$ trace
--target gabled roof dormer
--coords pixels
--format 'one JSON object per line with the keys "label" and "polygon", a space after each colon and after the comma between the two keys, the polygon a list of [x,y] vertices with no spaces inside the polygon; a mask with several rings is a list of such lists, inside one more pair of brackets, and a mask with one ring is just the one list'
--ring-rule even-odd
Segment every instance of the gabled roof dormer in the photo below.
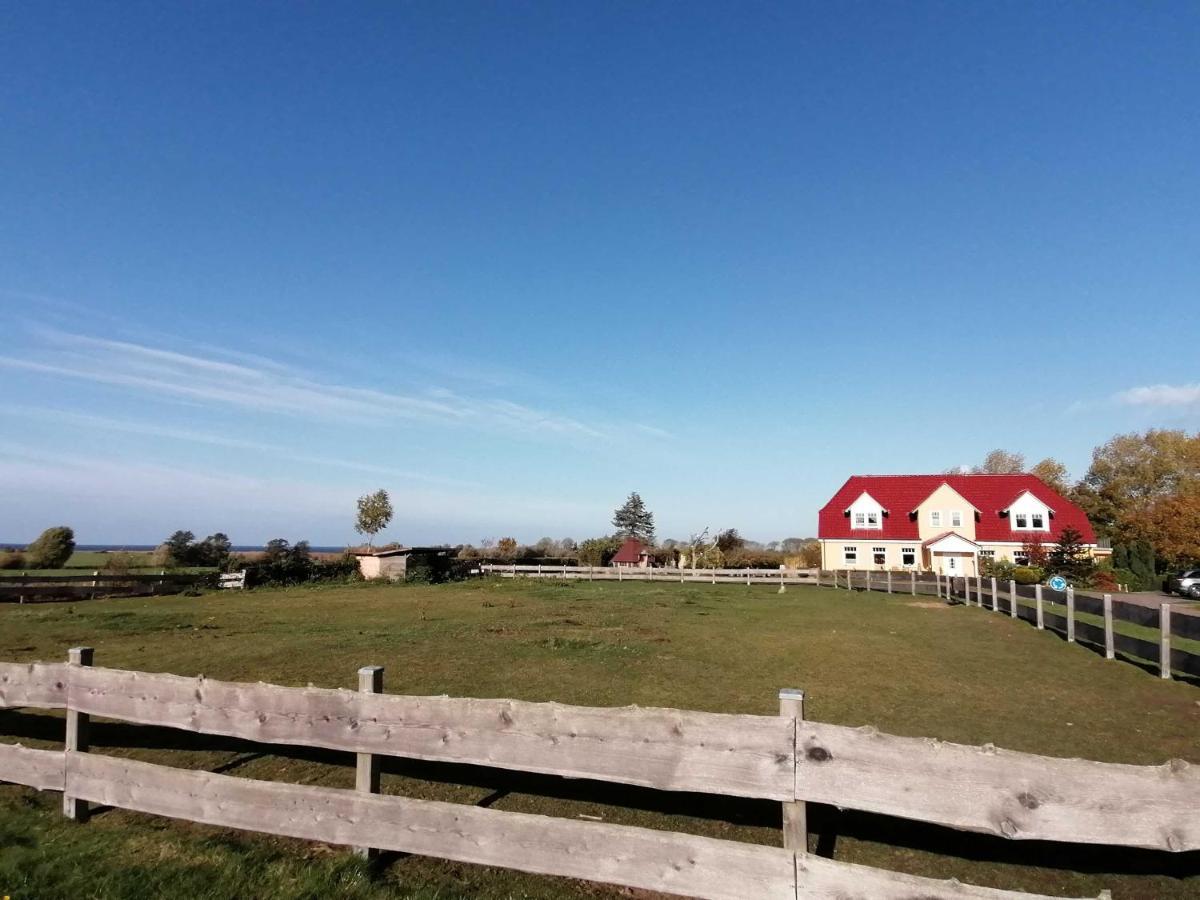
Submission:
{"label": "gabled roof dormer", "polygon": [[999,511],[999,515],[1008,518],[1010,529],[1015,532],[1024,532],[1045,533],[1051,531],[1050,522],[1056,512],[1030,490],[1025,489],[1009,505]]}
{"label": "gabled roof dormer", "polygon": [[864,491],[859,497],[844,510],[844,514],[849,520],[851,528],[855,530],[879,530],[883,528],[883,519],[889,512],[883,505],[873,498],[868,492]]}

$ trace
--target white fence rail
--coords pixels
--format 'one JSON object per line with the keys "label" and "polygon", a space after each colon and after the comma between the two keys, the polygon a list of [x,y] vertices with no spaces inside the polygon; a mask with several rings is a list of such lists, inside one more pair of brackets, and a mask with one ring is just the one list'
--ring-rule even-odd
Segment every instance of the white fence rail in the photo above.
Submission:
{"label": "white fence rail", "polygon": [[572,579],[594,581],[636,581],[760,584],[812,584],[817,582],[816,570],[778,569],[701,569],[665,567],[533,565],[503,564],[484,564],[479,567],[480,574],[512,578],[520,577],[550,579]]}

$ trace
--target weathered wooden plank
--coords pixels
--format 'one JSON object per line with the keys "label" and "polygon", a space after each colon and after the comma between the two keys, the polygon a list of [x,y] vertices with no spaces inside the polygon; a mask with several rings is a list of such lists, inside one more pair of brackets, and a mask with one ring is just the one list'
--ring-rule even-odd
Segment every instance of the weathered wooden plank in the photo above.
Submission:
{"label": "weathered wooden plank", "polygon": [[30,707],[49,709],[60,709],[66,706],[66,663],[0,663],[0,708]]}
{"label": "weathered wooden plank", "polygon": [[748,897],[795,900],[794,853],[784,849],[652,830],[501,811],[472,806],[324,788],[264,782],[93,755],[68,756],[68,782],[70,790],[97,803],[185,820],[349,846],[373,846],[383,849],[691,896],[733,900]]}
{"label": "weathered wooden plank", "polygon": [[883,735],[870,728],[859,729],[798,720],[796,790],[797,798],[1014,838],[1119,845],[1178,851],[1200,849],[1200,768],[1177,759],[1161,766],[1137,766],[1054,758],[996,749],[988,745],[981,748],[922,739]]}
{"label": "weathered wooden plank", "polygon": [[1051,900],[1045,895],[1038,895],[959,883],[955,880],[936,880],[859,865],[844,863],[813,855],[797,857],[797,900]]}
{"label": "weathered wooden plank", "polygon": [[99,668],[73,670],[69,696],[73,708],[95,715],[258,741],[490,766],[662,788],[792,801],[794,744],[791,721],[774,716],[735,715],[653,708],[595,708],[519,701],[362,694],[350,691],[227,682]]}
{"label": "weathered wooden plank", "polygon": [[372,843],[382,849],[714,900],[796,900],[882,900],[956,898],[963,900],[1046,900],[1050,898],[917,877],[810,856],[798,858],[786,849],[627,826],[585,822],[447,803],[324,788],[257,781],[203,772],[185,771],[131,760],[68,754],[67,779],[71,790],[97,803],[196,822],[350,846]]}
{"label": "weathered wooden plank", "polygon": [[1170,650],[1170,662],[1171,668],[1189,675],[1200,677],[1200,657],[1184,650],[1173,647]]}
{"label": "weathered wooden plank", "polygon": [[19,744],[0,744],[0,781],[28,786],[41,790],[49,790],[62,791],[64,787],[64,755],[62,751],[54,751],[26,748]]}

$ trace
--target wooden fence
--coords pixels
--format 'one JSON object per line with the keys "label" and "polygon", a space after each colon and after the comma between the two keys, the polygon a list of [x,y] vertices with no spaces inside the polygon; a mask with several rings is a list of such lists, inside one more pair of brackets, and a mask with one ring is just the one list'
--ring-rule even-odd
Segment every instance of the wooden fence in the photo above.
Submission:
{"label": "wooden fence", "polygon": [[[693,897],[1018,898],[1032,895],[916,877],[809,855],[805,802],[818,802],[1016,839],[1128,846],[1176,852],[1200,849],[1200,769],[1178,759],[1159,766],[1136,766],[1057,758],[881,734],[875,730],[807,721],[801,692],[781,691],[778,717],[649,708],[595,708],[517,701],[383,695],[380,667],[359,670],[359,691],[283,687],[92,667],[91,649],[74,648],[65,663],[0,664],[0,706],[66,709],[64,752],[0,744],[0,780],[63,792],[65,814],[83,820],[89,802],[213,825],[352,846],[362,853],[381,849],[596,881]],[[782,848],[635,827],[572,820],[379,794],[379,756],[461,763],[678,791],[768,799],[782,803]],[[259,781],[87,753],[91,715],[260,742],[326,748],[358,755],[355,791]]]}
{"label": "wooden fence", "polygon": [[478,570],[479,574],[515,578],[569,579],[595,581],[641,581],[686,583],[705,583],[772,584],[778,585],[817,583],[815,570],[777,569],[701,569],[666,567],[645,567],[493,564],[482,564]]}
{"label": "wooden fence", "polygon": [[[1172,603],[1164,601],[1156,608],[1122,600],[1110,594],[1097,597],[1077,593],[1071,586],[1061,593],[1043,585],[1018,585],[1012,581],[999,583],[987,577],[962,577],[947,580],[946,594],[978,607],[988,608],[1031,623],[1040,630],[1049,629],[1065,635],[1068,643],[1083,642],[1103,649],[1107,659],[1116,659],[1118,653],[1156,664],[1161,678],[1170,679],[1173,671],[1193,677],[1200,677],[1200,656],[1185,648],[1172,646],[1172,636],[1200,642],[1200,616],[1184,612],[1172,615]],[[1117,629],[1119,621],[1157,630],[1157,640],[1149,640]],[[1080,613],[1102,619],[1102,625],[1078,617]]]}
{"label": "wooden fence", "polygon": [[145,596],[178,593],[192,588],[217,585],[215,573],[174,573],[163,570],[158,573],[137,573],[119,574],[97,570],[90,573],[63,575],[35,575],[6,573],[0,574],[0,602],[35,602],[44,600],[88,599],[100,596]]}

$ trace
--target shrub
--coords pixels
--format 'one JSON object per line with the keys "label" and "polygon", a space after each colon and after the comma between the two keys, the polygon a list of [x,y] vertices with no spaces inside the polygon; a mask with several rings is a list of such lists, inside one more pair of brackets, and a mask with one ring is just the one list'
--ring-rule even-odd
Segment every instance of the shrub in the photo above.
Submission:
{"label": "shrub", "polygon": [[1098,590],[1109,592],[1118,590],[1118,581],[1114,571],[1110,569],[1098,569],[1092,575],[1089,580],[1089,586]]}
{"label": "shrub", "polygon": [[1018,584],[1025,585],[1033,585],[1041,582],[1044,575],[1044,570],[1038,567],[1028,566],[1017,566],[1012,569],[1011,579]]}
{"label": "shrub", "polygon": [[5,552],[0,552],[0,569],[25,569],[25,557],[23,553],[19,551],[9,551]]}
{"label": "shrub", "polygon": [[46,529],[35,541],[26,548],[25,553],[28,569],[57,569],[62,567],[74,552],[75,544],[73,530],[65,525]]}
{"label": "shrub", "polygon": [[1013,563],[1005,559],[998,560],[985,558],[982,562],[981,570],[981,574],[985,576],[994,577],[999,581],[1015,580],[1014,572],[1016,567]]}

